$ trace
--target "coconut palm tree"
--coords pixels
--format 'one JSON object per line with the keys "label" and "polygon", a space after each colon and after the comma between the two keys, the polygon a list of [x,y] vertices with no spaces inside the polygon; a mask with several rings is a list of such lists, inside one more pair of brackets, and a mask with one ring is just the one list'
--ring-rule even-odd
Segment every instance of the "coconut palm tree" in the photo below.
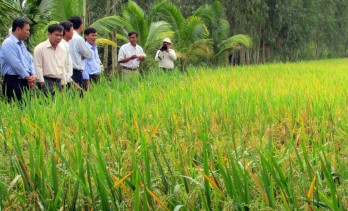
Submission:
{"label": "coconut palm tree", "polygon": [[[119,42],[124,43],[128,41],[128,31],[136,31],[139,33],[139,37],[138,44],[142,46],[147,54],[150,55],[154,54],[162,40],[166,37],[172,36],[173,32],[171,29],[171,25],[164,21],[159,21],[153,20],[151,14],[147,13],[147,15],[134,1],[129,1],[123,8],[120,16],[112,16],[101,18],[91,25],[99,30],[101,34],[107,34],[116,31],[117,33],[116,37]],[[150,60],[148,60],[146,64],[148,64]]]}
{"label": "coconut palm tree", "polygon": [[180,64],[182,70],[186,69],[188,63],[194,62],[203,57],[206,58],[210,58],[213,56],[212,45],[212,41],[209,37],[209,31],[205,23],[200,17],[196,16],[192,16],[186,19],[184,17],[179,8],[170,2],[164,1],[157,4],[152,7],[150,13],[153,20],[161,20],[165,21],[170,24],[174,33],[173,40],[175,44],[175,48],[178,52],[178,56]]}
{"label": "coconut palm tree", "polygon": [[11,20],[19,14],[21,13],[21,12],[16,1],[14,0],[9,0],[7,1],[1,1],[0,4],[0,25],[6,29],[9,25],[11,22]]}
{"label": "coconut palm tree", "polygon": [[213,59],[216,61],[225,57],[220,57],[225,54],[229,51],[234,50],[241,46],[248,48],[252,47],[252,41],[250,37],[246,35],[240,34],[230,37],[230,31],[231,27],[228,21],[227,21],[224,8],[220,1],[216,1],[212,4],[208,5],[208,4],[200,7],[195,11],[194,15],[200,17],[204,21],[208,28],[211,33],[210,36],[213,42],[213,46],[212,47],[214,55]]}
{"label": "coconut palm tree", "polygon": [[207,58],[212,61],[218,60],[222,54],[229,50],[237,48],[239,46],[251,47],[252,43],[250,38],[245,35],[236,35],[232,37],[229,37],[230,31],[230,25],[223,15],[224,13],[221,3],[216,2],[212,5],[206,5],[201,7],[189,18],[185,19],[177,6],[167,1],[163,1],[152,8],[151,14],[153,15],[153,19],[163,20],[167,22],[171,25],[174,32],[174,41],[176,44],[176,48],[180,53],[180,61],[184,69],[188,63],[198,59]]}

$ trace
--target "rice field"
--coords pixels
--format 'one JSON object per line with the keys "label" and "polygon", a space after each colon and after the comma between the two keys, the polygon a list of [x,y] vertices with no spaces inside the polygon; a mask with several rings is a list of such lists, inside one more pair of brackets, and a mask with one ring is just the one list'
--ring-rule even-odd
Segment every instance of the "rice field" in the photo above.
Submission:
{"label": "rice field", "polygon": [[288,64],[277,64],[209,69],[190,69],[188,74],[175,73],[171,74],[149,73],[139,80],[125,81],[114,79],[110,81],[104,80],[81,99],[72,93],[62,93],[51,100],[40,97],[32,99],[24,106],[12,105],[0,102],[0,210],[226,210],[348,210],[348,59],[338,59]]}

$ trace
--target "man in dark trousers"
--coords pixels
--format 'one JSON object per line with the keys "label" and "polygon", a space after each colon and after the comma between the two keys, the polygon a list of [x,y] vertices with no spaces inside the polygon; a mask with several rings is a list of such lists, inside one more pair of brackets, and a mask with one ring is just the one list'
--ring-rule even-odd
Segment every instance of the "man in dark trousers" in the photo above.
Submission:
{"label": "man in dark trousers", "polygon": [[82,38],[80,34],[82,33],[83,29],[83,25],[82,20],[79,16],[74,16],[69,19],[69,20],[73,25],[74,30],[74,34],[72,38],[69,42],[69,46],[70,54],[72,59],[73,67],[73,73],[72,77],[73,81],[77,83],[79,86],[84,87],[84,82],[82,73],[84,69],[84,60],[87,59],[91,59],[92,57],[92,53],[86,44],[84,38]]}
{"label": "man in dark trousers", "polygon": [[14,100],[22,101],[22,97],[30,88],[34,88],[36,79],[36,72],[33,63],[33,57],[28,51],[23,41],[29,37],[30,33],[30,27],[29,23],[26,19],[20,18],[16,18],[12,24],[12,34],[3,42],[1,55],[2,67],[2,76],[4,77],[2,89],[3,94],[8,101],[11,102]]}

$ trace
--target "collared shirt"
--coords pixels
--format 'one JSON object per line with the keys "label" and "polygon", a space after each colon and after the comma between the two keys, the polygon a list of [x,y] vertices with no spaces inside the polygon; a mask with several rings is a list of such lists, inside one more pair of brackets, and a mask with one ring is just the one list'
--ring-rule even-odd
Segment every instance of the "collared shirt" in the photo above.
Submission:
{"label": "collared shirt", "polygon": [[[132,43],[129,43],[122,45],[119,51],[118,61],[122,61],[123,59],[128,58],[134,55],[141,56],[145,56],[146,58],[146,54],[144,52],[142,47],[138,45],[134,46],[130,44]],[[134,59],[132,60],[131,60],[126,63],[121,63],[120,65],[123,67],[134,69],[135,69],[139,68],[140,62],[138,59]]]}
{"label": "collared shirt", "polygon": [[34,52],[34,61],[35,67],[37,71],[37,82],[44,82],[44,77],[48,77],[60,79],[62,80],[62,84],[66,84],[66,76],[68,68],[68,64],[67,60],[68,58],[66,49],[61,45],[57,45],[55,50],[48,39],[35,47]]}
{"label": "collared shirt", "polygon": [[69,41],[70,53],[72,60],[73,64],[73,68],[79,70],[83,71],[84,67],[84,59],[90,59],[92,58],[92,54],[85,43],[85,41],[75,30],[74,33],[73,38]]}
{"label": "collared shirt", "polygon": [[68,68],[65,77],[66,75],[66,83],[70,83],[72,80],[73,70],[73,66],[71,57],[69,49],[69,44],[66,40],[62,39],[62,41],[58,44],[61,45],[67,52],[67,68]]}
{"label": "collared shirt", "polygon": [[86,44],[91,51],[93,56],[92,59],[86,59],[85,62],[85,67],[83,73],[83,78],[84,80],[88,80],[90,79],[90,75],[97,74],[101,74],[101,61],[99,57],[98,50],[96,45],[91,45],[90,43],[86,42]]}
{"label": "collared shirt", "polygon": [[6,74],[11,75],[17,75],[23,79],[31,75],[35,75],[36,73],[33,63],[33,57],[28,51],[24,43],[21,41],[19,41],[12,33],[8,38],[4,40],[3,44],[2,44],[0,57],[1,57],[0,61],[2,62],[2,75],[5,76]]}
{"label": "collared shirt", "polygon": [[168,51],[162,51],[158,50],[156,54],[155,60],[159,62],[159,67],[169,69],[173,69],[174,67],[174,62],[177,58],[175,51],[172,49],[168,49]]}

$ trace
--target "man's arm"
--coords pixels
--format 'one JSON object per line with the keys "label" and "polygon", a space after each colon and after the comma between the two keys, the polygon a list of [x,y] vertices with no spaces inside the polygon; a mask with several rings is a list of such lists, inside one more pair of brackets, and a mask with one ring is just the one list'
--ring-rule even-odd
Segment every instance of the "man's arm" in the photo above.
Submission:
{"label": "man's arm", "polygon": [[146,59],[146,55],[142,47],[140,47],[140,55],[138,56],[138,60],[142,62],[143,61]]}
{"label": "man's arm", "polygon": [[78,39],[79,52],[81,56],[85,59],[92,59],[93,56],[91,51],[88,47],[83,39]]}
{"label": "man's arm", "polygon": [[138,58],[138,56],[136,55],[134,55],[130,57],[126,57],[126,53],[125,53],[123,48],[121,46],[120,52],[119,50],[118,62],[121,63],[126,63],[130,61]]}
{"label": "man's arm", "polygon": [[40,48],[36,47],[34,50],[34,65],[36,70],[37,80],[41,86],[44,82],[43,71],[43,57],[42,52]]}
{"label": "man's arm", "polygon": [[85,67],[82,73],[84,81],[85,80],[90,80],[89,73],[90,67],[88,61],[89,60],[85,60]]}
{"label": "man's arm", "polygon": [[160,56],[161,51],[159,50],[158,50],[155,57],[155,61],[159,61],[157,62],[161,61],[162,58]]}
{"label": "man's arm", "polygon": [[169,49],[168,51],[169,55],[170,56],[168,57],[174,61],[178,58],[177,57],[175,51],[173,49]]}

